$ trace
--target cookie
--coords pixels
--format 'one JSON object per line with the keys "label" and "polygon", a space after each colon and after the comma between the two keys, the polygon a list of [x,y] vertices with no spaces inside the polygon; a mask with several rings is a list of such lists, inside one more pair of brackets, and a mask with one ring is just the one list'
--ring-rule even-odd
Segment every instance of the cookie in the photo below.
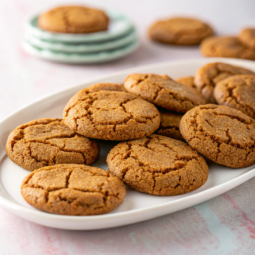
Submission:
{"label": "cookie", "polygon": [[71,104],[68,103],[63,112],[64,119],[64,123],[73,130],[78,133],[87,137],[105,140],[127,140],[140,138],[149,135],[159,128],[160,120],[160,116],[156,107],[147,101],[125,92],[113,91],[100,91],[98,92],[90,93],[77,100]]}
{"label": "cookie", "polygon": [[211,63],[207,64],[199,69],[196,74],[195,76],[195,80],[194,81],[198,91],[200,92],[209,103],[216,103],[216,101],[213,95],[213,91],[216,84],[218,82],[224,79],[237,74],[242,74],[255,75],[253,72],[247,69],[241,67],[228,64],[219,62],[214,62],[216,63]]}
{"label": "cookie", "polygon": [[82,100],[84,96],[85,98],[87,94],[95,92],[104,91],[118,91],[127,92],[123,85],[122,84],[106,83],[99,83],[83,89],[79,91],[70,99],[65,107],[65,111],[66,110],[72,107],[76,104],[77,101]]}
{"label": "cookie", "polygon": [[255,60],[255,51],[250,49],[243,44],[237,37],[211,37],[204,39],[200,46],[200,50],[203,55],[207,57],[220,57],[233,58],[237,58]]}
{"label": "cookie", "polygon": [[177,112],[184,113],[189,110],[198,105],[205,103],[205,99],[200,95],[194,93],[193,89],[176,82],[166,75],[146,74],[131,74],[124,80],[124,85],[128,92],[149,101],[158,106],[164,108],[168,110]]}
{"label": "cookie", "polygon": [[196,89],[196,86],[194,82],[194,76],[184,76],[186,77],[182,77],[176,80],[176,82],[181,83],[181,84],[186,86],[192,88]]}
{"label": "cookie", "polygon": [[25,169],[32,171],[39,168],[56,164],[83,164],[90,165],[99,157],[99,146],[97,142],[77,134],[65,125],[61,119],[54,119],[46,118],[44,119],[38,119],[19,126],[12,131],[7,139],[6,148],[7,155],[12,161]]}
{"label": "cookie", "polygon": [[253,50],[255,50],[255,28],[245,28],[247,29],[243,29],[239,35],[239,39],[241,40],[244,45]]}
{"label": "cookie", "polygon": [[49,31],[63,33],[89,33],[108,30],[109,20],[107,15],[103,11],[95,9],[88,8],[83,6],[61,6],[63,7],[58,7],[51,10],[39,16],[38,21],[38,26],[42,29]]}
{"label": "cookie", "polygon": [[217,84],[214,90],[214,96],[219,105],[225,105],[235,109],[239,110],[254,119],[255,119],[255,76],[247,75],[235,75],[223,80]]}
{"label": "cookie", "polygon": [[133,141],[121,142],[111,150],[107,157],[107,162],[109,171],[123,181],[130,187],[141,192],[157,195],[167,195],[167,196],[183,194],[195,190],[203,185],[206,181],[208,177],[208,167],[204,158],[200,155],[187,144],[183,142],[163,136],[157,135],[153,135],[139,139]]}
{"label": "cookie", "polygon": [[150,27],[149,32],[149,37],[153,40],[163,43],[169,44],[184,45],[194,45],[198,44],[205,38],[214,34],[213,29],[207,24],[196,19],[180,17],[175,17],[177,18],[173,18],[166,20],[162,20],[155,23]]}
{"label": "cookie", "polygon": [[126,192],[125,186],[122,181],[112,175],[107,171],[100,168],[74,164],[69,165],[65,164],[49,166],[38,169],[25,177],[21,185],[21,193],[26,202],[37,209],[51,213],[65,215],[77,215],[75,216],[104,214],[113,210],[123,203]]}
{"label": "cookie", "polygon": [[186,113],[182,118],[180,124],[180,131],[185,140],[188,142],[191,147],[204,156],[217,163],[228,167],[237,168],[247,167],[255,163],[255,150],[254,146],[255,136],[255,121],[245,114],[238,110],[229,107],[210,104],[202,106],[199,106]]}
{"label": "cookie", "polygon": [[156,132],[157,134],[165,136],[179,140],[184,140],[179,130],[179,124],[181,119],[183,115],[172,112],[162,111],[160,111],[160,119],[161,117],[160,125],[159,129]]}

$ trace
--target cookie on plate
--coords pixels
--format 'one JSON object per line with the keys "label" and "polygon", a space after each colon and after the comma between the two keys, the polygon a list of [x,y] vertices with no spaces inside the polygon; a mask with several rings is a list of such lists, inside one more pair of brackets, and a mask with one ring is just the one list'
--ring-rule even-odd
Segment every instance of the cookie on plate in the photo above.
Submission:
{"label": "cookie on plate", "polygon": [[223,80],[217,84],[214,90],[214,96],[219,105],[225,105],[236,109],[241,111],[251,117],[255,119],[255,76],[247,75],[235,75]]}
{"label": "cookie on plate", "polygon": [[122,84],[108,83],[99,83],[83,89],[79,91],[70,99],[65,107],[65,109],[68,109],[72,107],[77,101],[82,100],[83,100],[83,98],[87,96],[87,94],[95,92],[104,91],[116,91],[127,92],[125,88]]}
{"label": "cookie on plate", "polygon": [[234,168],[240,168],[247,167],[255,163],[255,150],[254,146],[255,136],[255,120],[238,110],[229,107],[210,104],[202,106],[199,106],[186,113],[182,118],[180,124],[180,130],[182,135],[191,147],[204,156],[217,163],[222,165]]}
{"label": "cookie on plate", "polygon": [[247,69],[241,67],[228,64],[219,62],[214,62],[216,63],[211,63],[207,64],[199,69],[196,73],[194,81],[198,91],[202,94],[209,103],[216,103],[216,101],[213,95],[213,91],[216,84],[218,82],[224,79],[237,74],[242,74],[255,75],[255,73]]}
{"label": "cookie on plate", "polygon": [[49,166],[38,169],[26,176],[22,182],[21,187],[21,193],[26,202],[37,209],[56,214],[67,215],[77,215],[75,216],[104,214],[113,210],[122,204],[126,193],[126,189],[122,181],[112,175],[107,171],[99,168],[82,165],[72,164],[70,165],[62,164],[60,165]]}
{"label": "cookie on plate", "polygon": [[205,100],[202,96],[197,93],[194,93],[193,89],[176,82],[166,75],[146,74],[131,74],[124,80],[124,85],[127,91],[148,101],[149,101],[158,106],[164,108],[168,110],[177,112],[184,113],[189,110],[196,106],[201,104],[205,104]]}
{"label": "cookie on plate", "polygon": [[65,125],[61,119],[55,119],[45,118],[43,119],[38,119],[19,126],[12,131],[7,139],[6,148],[7,155],[12,161],[25,169],[32,171],[39,168],[56,164],[83,164],[90,165],[99,157],[99,146],[97,142],[77,134]]}
{"label": "cookie on plate", "polygon": [[105,12],[95,9],[89,8],[82,6],[61,6],[63,7],[58,7],[40,15],[38,19],[38,26],[43,29],[49,31],[63,33],[91,33],[95,32],[104,31],[108,29],[109,19]]}
{"label": "cookie on plate", "polygon": [[203,22],[196,19],[181,17],[172,18],[167,20],[162,20],[155,23],[150,27],[149,32],[149,37],[153,40],[164,43],[168,44],[185,45],[193,45],[198,44],[205,38],[214,34],[213,29],[207,24]]}
{"label": "cookie on plate", "polygon": [[207,57],[217,57],[236,58],[247,59],[251,60],[255,60],[255,51],[247,47],[236,37],[211,37],[204,39],[200,46],[200,49],[203,55]]}
{"label": "cookie on plate", "polygon": [[183,142],[160,135],[152,135],[147,137],[131,141],[122,142],[115,146],[110,152],[107,157],[108,168],[111,173],[121,179],[130,187],[141,192],[157,195],[167,195],[167,196],[183,194],[195,190],[203,185],[206,181],[208,177],[208,167],[204,158],[200,155],[187,144]]}
{"label": "cookie on plate", "polygon": [[243,42],[242,43],[253,50],[255,50],[255,28],[245,28],[247,29],[243,29],[239,35],[239,39]]}
{"label": "cookie on plate", "polygon": [[181,83],[181,84],[191,88],[197,89],[196,88],[194,81],[194,76],[186,76],[184,77],[178,78],[176,81],[176,82]]}
{"label": "cookie on plate", "polygon": [[160,115],[156,107],[152,104],[140,98],[135,97],[135,96],[125,92],[113,91],[100,91],[98,92],[90,93],[77,100],[72,102],[72,104],[68,103],[63,112],[64,119],[64,123],[73,130],[78,133],[87,137],[105,140],[127,140],[140,138],[150,134],[157,130],[160,124]]}
{"label": "cookie on plate", "polygon": [[160,110],[160,116],[161,120],[159,129],[154,133],[172,138],[179,140],[184,140],[179,130],[179,124],[181,119],[183,115],[177,113]]}

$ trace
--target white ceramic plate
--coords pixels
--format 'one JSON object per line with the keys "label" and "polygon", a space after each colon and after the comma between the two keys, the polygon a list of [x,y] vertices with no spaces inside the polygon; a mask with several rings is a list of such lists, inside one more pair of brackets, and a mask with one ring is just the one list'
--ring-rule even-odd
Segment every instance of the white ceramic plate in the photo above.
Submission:
{"label": "white ceramic plate", "polygon": [[110,40],[118,37],[122,36],[130,31],[133,27],[131,21],[123,14],[108,10],[107,13],[110,19],[110,22],[108,30],[99,32],[82,34],[70,34],[49,32],[41,29],[38,27],[37,22],[39,15],[34,16],[29,19],[25,26],[26,33],[30,34],[38,38],[44,39],[49,41],[62,42],[72,42],[70,43],[79,42],[94,42]]}
{"label": "white ceramic plate", "polygon": [[[127,75],[134,72],[167,74],[174,78],[178,78],[182,76],[193,75],[199,67],[210,62],[220,61],[241,66],[255,71],[255,62],[242,60],[226,59],[218,59],[209,58],[205,59],[182,61],[176,61],[149,66],[136,68],[121,72],[99,79],[81,85],[46,97],[18,110],[4,119],[0,124],[0,206],[6,209],[12,213],[30,221],[43,225],[57,228],[81,230],[100,229],[115,227],[143,221],[174,212],[192,206],[210,199],[219,195],[239,185],[255,176],[255,171],[254,166],[241,169],[233,169],[221,166],[214,163],[209,163],[209,179],[202,187],[190,193],[177,196],[157,196],[141,193],[131,189],[127,188],[127,194],[123,204],[118,208],[112,212],[104,215],[92,216],[64,216],[47,213],[37,210],[28,205],[23,199],[20,193],[20,185],[22,180],[29,172],[16,165],[7,158],[5,151],[5,145],[8,135],[12,129],[19,125],[34,119],[46,117],[61,117],[62,109],[71,96],[79,90],[95,83],[106,82],[121,83]],[[101,149],[101,154],[99,160],[93,165],[107,170],[105,160],[108,151],[117,143],[104,141],[100,143]]]}
{"label": "white ceramic plate", "polygon": [[135,29],[132,29],[131,31],[123,36],[110,41],[83,43],[79,43],[73,44],[75,43],[55,42],[51,42],[36,37],[28,34],[25,34],[24,39],[27,43],[33,46],[45,49],[46,50],[57,51],[69,53],[90,53],[108,50],[114,50],[118,48],[123,47],[137,40],[136,38],[136,34]]}
{"label": "white ceramic plate", "polygon": [[123,47],[113,50],[107,50],[98,52],[90,53],[68,53],[48,50],[30,45],[28,42],[24,41],[22,42],[22,46],[25,51],[33,56],[48,60],[64,63],[75,64],[84,64],[99,63],[106,62],[122,58],[130,54],[138,48],[139,44],[138,39],[128,44]]}

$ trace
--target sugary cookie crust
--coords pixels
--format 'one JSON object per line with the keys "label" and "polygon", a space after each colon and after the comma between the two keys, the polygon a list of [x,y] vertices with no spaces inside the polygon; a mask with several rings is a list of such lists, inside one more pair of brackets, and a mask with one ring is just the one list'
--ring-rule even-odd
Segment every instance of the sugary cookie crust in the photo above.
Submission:
{"label": "sugary cookie crust", "polygon": [[166,75],[144,74],[131,74],[124,80],[124,85],[127,91],[148,101],[149,101],[158,106],[164,108],[168,110],[177,112],[184,113],[189,110],[198,105],[205,103],[205,99],[200,95],[194,92],[193,89],[183,85],[176,82]]}
{"label": "sugary cookie crust", "polygon": [[150,38],[156,41],[169,44],[186,45],[191,45],[198,44],[205,38],[212,35],[214,33],[211,27],[205,23],[195,19],[189,18],[179,17],[166,20],[159,21],[155,23],[151,26],[149,30],[149,34]]}
{"label": "sugary cookie crust", "polygon": [[38,24],[40,28],[50,31],[64,33],[89,33],[107,30],[109,22],[109,18],[107,16],[103,11],[89,8],[82,6],[61,6],[63,7],[58,7],[51,10],[41,15],[38,20]]}
{"label": "sugary cookie crust", "polygon": [[85,164],[90,165],[99,157],[99,146],[96,141],[87,138],[77,134],[66,126],[64,124],[62,119],[50,119],[45,118],[32,121],[15,128],[9,135],[6,145],[6,151],[9,158],[18,165],[28,170],[32,171],[45,166],[57,164]]}
{"label": "sugary cookie crust", "polygon": [[160,111],[160,116],[161,120],[159,129],[154,133],[172,138],[179,140],[184,140],[179,130],[179,124],[181,119],[183,115],[172,112]]}
{"label": "sugary cookie crust", "polygon": [[204,56],[209,57],[218,57],[237,58],[255,60],[255,51],[247,47],[236,37],[211,37],[204,39],[200,45],[200,50]]}
{"label": "sugary cookie crust", "polygon": [[140,138],[151,134],[159,127],[160,121],[160,116],[156,107],[148,102],[125,92],[107,91],[101,91],[88,94],[82,98],[78,99],[70,108],[66,107],[63,113],[64,119],[64,123],[78,133],[93,138],[107,140],[127,140]]}
{"label": "sugary cookie crust", "polygon": [[207,64],[199,69],[196,73],[194,81],[198,91],[204,96],[209,103],[216,103],[216,101],[213,95],[213,91],[216,84],[216,83],[229,77],[238,74],[244,74],[255,75],[255,73],[247,69],[241,67],[228,64],[219,62],[214,62],[216,63],[211,63]]}
{"label": "sugary cookie crust", "polygon": [[217,84],[214,90],[214,96],[219,105],[225,105],[236,109],[241,111],[249,116],[255,120],[255,76],[247,75],[235,75],[223,80]]}
{"label": "sugary cookie crust", "polygon": [[203,157],[201,156],[187,144],[183,142],[163,136],[157,135],[152,135],[150,136],[132,141],[122,142],[113,148],[107,156],[107,162],[109,171],[122,180],[129,186],[141,192],[157,195],[176,195],[186,193],[195,190],[204,184],[208,177],[208,167]]}
{"label": "sugary cookie crust", "polygon": [[123,182],[105,170],[99,168],[73,164],[75,165],[59,165],[44,167],[31,173],[25,177],[21,185],[21,193],[27,203],[40,210],[52,213],[66,215],[94,215],[107,213],[113,210],[123,202],[126,192]]}
{"label": "sugary cookie crust", "polygon": [[210,104],[202,106],[199,106],[186,113],[182,118],[180,124],[180,130],[182,135],[189,145],[201,154],[211,160],[219,164],[234,168],[238,168],[247,167],[255,163],[255,151],[254,147],[255,135],[255,122],[253,119],[239,111],[226,106],[221,106]]}

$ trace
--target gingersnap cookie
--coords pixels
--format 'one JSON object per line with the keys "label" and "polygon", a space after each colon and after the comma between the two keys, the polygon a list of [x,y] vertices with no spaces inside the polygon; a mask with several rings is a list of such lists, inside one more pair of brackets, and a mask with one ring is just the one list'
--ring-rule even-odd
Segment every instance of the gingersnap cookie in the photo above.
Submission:
{"label": "gingersnap cookie", "polygon": [[106,83],[99,83],[83,89],[79,91],[70,99],[65,107],[65,110],[70,108],[74,106],[75,105],[77,101],[82,100],[89,93],[97,92],[102,91],[116,91],[127,92],[123,85],[122,84]]}
{"label": "gingersnap cookie", "polygon": [[65,215],[74,215],[79,216],[104,214],[109,212],[121,205],[124,199],[126,192],[123,182],[105,170],[95,167],[73,164],[63,164],[59,165],[49,166],[38,169],[26,176],[22,182],[21,187],[21,193],[26,202],[37,209],[51,213]]}
{"label": "gingersnap cookie", "polygon": [[106,140],[127,140],[140,138],[151,134],[159,127],[160,121],[160,116],[156,107],[147,101],[125,92],[113,91],[98,91],[100,92],[89,93],[78,99],[70,104],[68,103],[63,112],[64,122],[67,126],[76,132],[87,137]]}
{"label": "gingersnap cookie", "polygon": [[179,78],[176,80],[176,82],[181,83],[181,84],[186,86],[192,88],[196,89],[196,86],[194,82],[194,76],[187,76]]}
{"label": "gingersnap cookie", "polygon": [[200,46],[200,50],[204,56],[209,57],[218,57],[237,58],[255,60],[255,51],[247,47],[236,37],[211,37],[204,39]]}
{"label": "gingersnap cookie", "polygon": [[103,11],[82,6],[61,6],[63,7],[58,7],[51,10],[41,15],[38,19],[38,26],[43,29],[54,32],[65,33],[89,33],[108,30],[109,20],[107,15]]}
{"label": "gingersnap cookie", "polygon": [[180,17],[175,17],[177,18],[173,18],[166,20],[162,20],[155,23],[150,27],[149,32],[149,37],[153,40],[164,43],[168,44],[185,45],[193,45],[198,44],[205,38],[214,34],[213,29],[207,24],[196,19]]}
{"label": "gingersnap cookie", "polygon": [[123,181],[130,187],[141,192],[157,195],[165,195],[169,196],[173,195],[177,195],[193,191],[202,186],[206,181],[208,177],[208,167],[204,158],[200,155],[187,144],[183,142],[163,136],[157,135],[152,135],[140,139],[120,143],[111,150],[107,157],[107,162],[109,171]]}
{"label": "gingersnap cookie", "polygon": [[255,75],[255,73],[247,69],[241,67],[228,64],[219,62],[214,62],[216,63],[211,63],[207,64],[199,69],[196,74],[195,76],[195,80],[194,81],[198,91],[200,92],[209,103],[216,103],[216,101],[213,95],[213,91],[215,86],[217,82],[219,82],[224,79],[237,74],[242,74]]}
{"label": "gingersnap cookie", "polygon": [[252,118],[255,118],[255,76],[247,75],[235,75],[223,80],[217,84],[214,90],[214,96],[219,105],[225,105],[238,110],[246,114]]}
{"label": "gingersnap cookie", "polygon": [[127,91],[146,100],[151,102],[156,105],[171,111],[175,111],[177,112],[184,113],[189,110],[196,106],[201,104],[205,104],[205,100],[202,96],[197,93],[194,93],[193,89],[176,82],[166,75],[146,74],[131,74],[124,80],[124,85]]}
{"label": "gingersnap cookie", "polygon": [[253,50],[255,50],[255,28],[245,28],[247,29],[243,29],[239,35],[239,39],[241,40],[244,45]]}
{"label": "gingersnap cookie", "polygon": [[240,168],[247,167],[255,163],[255,150],[254,146],[255,136],[255,120],[238,110],[229,107],[210,104],[207,105],[199,106],[186,113],[182,118],[180,124],[180,131],[185,140],[188,142],[191,147],[207,158],[219,164],[234,168]]}
{"label": "gingersnap cookie", "polygon": [[32,171],[39,168],[56,164],[83,164],[90,165],[99,157],[99,146],[96,141],[87,138],[77,134],[65,125],[61,119],[55,119],[46,118],[42,119],[38,119],[19,126],[12,131],[7,139],[6,148],[7,155],[12,161],[25,169]]}
{"label": "gingersnap cookie", "polygon": [[179,140],[184,140],[179,130],[179,124],[181,119],[183,115],[177,113],[164,111],[160,111],[160,126],[158,130],[156,132],[157,134],[165,136]]}

